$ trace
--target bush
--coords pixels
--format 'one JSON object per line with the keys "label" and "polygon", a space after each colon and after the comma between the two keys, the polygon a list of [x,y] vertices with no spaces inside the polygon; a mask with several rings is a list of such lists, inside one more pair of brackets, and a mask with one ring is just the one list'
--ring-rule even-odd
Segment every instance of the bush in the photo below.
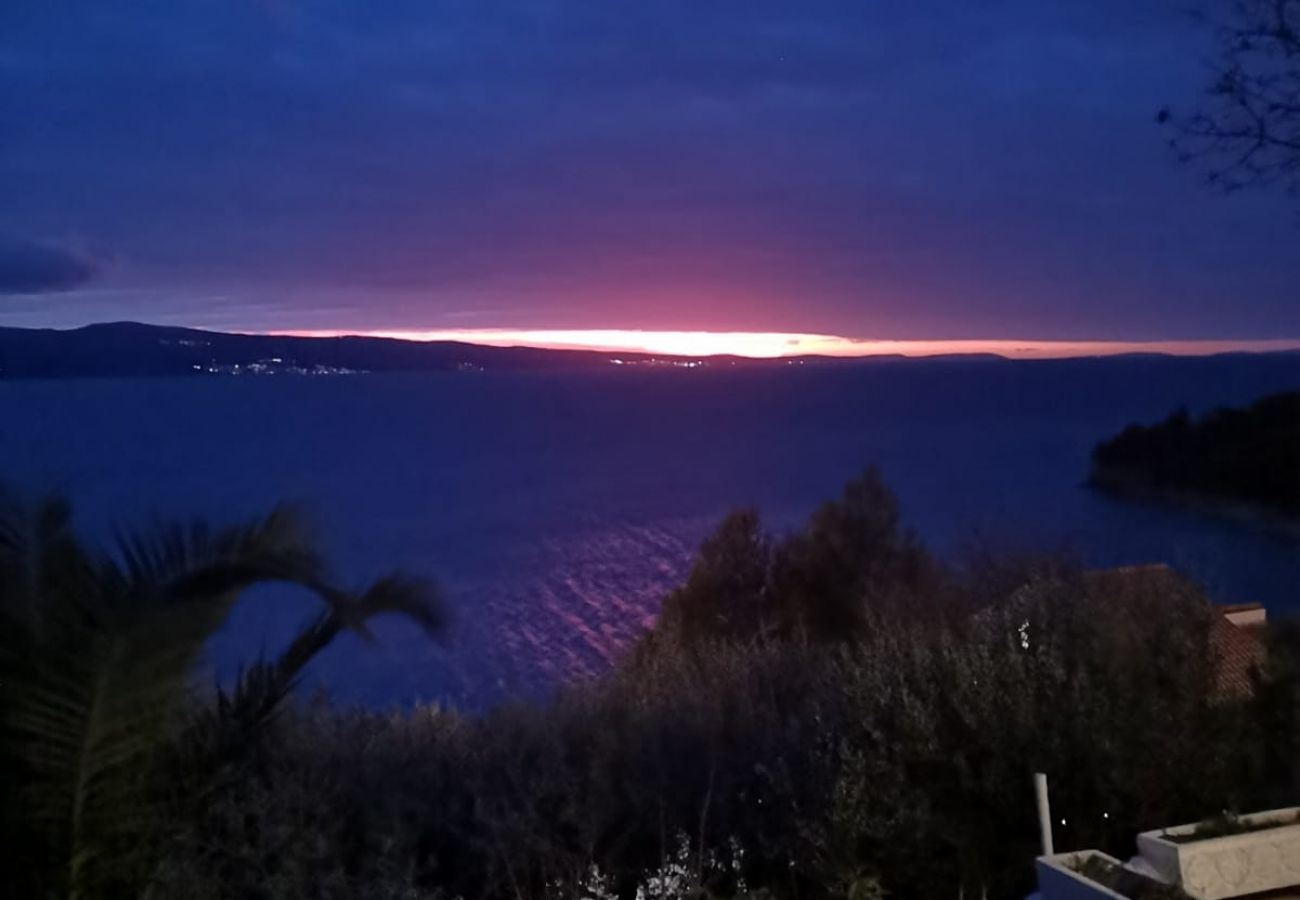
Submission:
{"label": "bush", "polygon": [[162,770],[166,809],[149,896],[216,898],[612,898],[705,897],[841,898],[1020,897],[1028,891],[1039,842],[1030,773],[1049,773],[1058,844],[1128,855],[1135,832],[1254,804],[1283,787],[1295,738],[1296,657],[1277,654],[1248,703],[1222,701],[1210,637],[1214,611],[1195,587],[1165,572],[1089,574],[1056,560],[988,560],[959,572],[943,571],[898,525],[896,505],[871,474],[782,541],[767,534],[754,513],[733,514],[704,546],[688,581],[666,601],[663,621],[606,677],[566,687],[547,703],[504,707],[478,717],[425,707],[400,716],[338,709],[323,701],[292,707],[193,789],[187,777],[196,756],[211,760],[209,731],[177,734]]}

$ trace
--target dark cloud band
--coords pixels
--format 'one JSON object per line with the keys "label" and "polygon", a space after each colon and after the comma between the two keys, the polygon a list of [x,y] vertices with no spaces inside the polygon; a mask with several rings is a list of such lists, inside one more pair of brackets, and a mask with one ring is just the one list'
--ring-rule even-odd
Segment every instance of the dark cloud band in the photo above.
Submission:
{"label": "dark cloud band", "polygon": [[84,257],[61,248],[20,239],[0,237],[0,294],[19,294],[48,292],[72,289],[94,277],[96,267]]}

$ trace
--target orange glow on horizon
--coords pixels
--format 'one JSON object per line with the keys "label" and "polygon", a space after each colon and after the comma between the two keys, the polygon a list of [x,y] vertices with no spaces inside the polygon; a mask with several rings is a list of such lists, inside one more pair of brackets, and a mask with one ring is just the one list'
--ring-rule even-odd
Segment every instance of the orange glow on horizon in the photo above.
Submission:
{"label": "orange glow on horizon", "polygon": [[771,358],[811,355],[845,357],[900,355],[919,357],[952,354],[991,354],[1020,359],[1041,359],[1140,353],[1159,353],[1175,355],[1204,355],[1235,351],[1256,352],[1300,349],[1300,339],[1147,341],[937,340],[869,340],[820,334],[767,332],[656,331],[605,329],[574,330],[447,329],[439,330],[299,330],[270,332],[277,335],[311,337],[371,336],[424,342],[453,341],[497,347],[529,347],[547,349],[574,349],[690,357],[729,355],[753,358]]}

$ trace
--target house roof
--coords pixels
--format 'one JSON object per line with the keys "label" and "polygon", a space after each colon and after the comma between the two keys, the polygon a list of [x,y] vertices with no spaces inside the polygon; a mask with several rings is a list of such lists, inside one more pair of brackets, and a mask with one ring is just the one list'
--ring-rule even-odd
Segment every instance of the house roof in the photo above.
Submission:
{"label": "house roof", "polygon": [[1266,645],[1262,639],[1260,626],[1256,624],[1237,624],[1225,613],[1215,620],[1211,633],[1211,644],[1219,662],[1219,687],[1222,694],[1228,697],[1247,697],[1253,690],[1251,672],[1263,664],[1266,657]]}
{"label": "house roof", "polygon": [[[1264,663],[1267,651],[1262,635],[1262,627],[1266,621],[1266,611],[1260,603],[1216,604],[1216,614],[1211,628],[1210,643],[1219,665],[1218,678],[1220,696],[1226,699],[1246,697],[1253,691],[1251,673]],[[1157,563],[1113,568],[1089,573],[1094,583],[1112,590],[1129,592],[1156,589],[1177,584],[1188,584],[1186,579],[1166,564]]]}

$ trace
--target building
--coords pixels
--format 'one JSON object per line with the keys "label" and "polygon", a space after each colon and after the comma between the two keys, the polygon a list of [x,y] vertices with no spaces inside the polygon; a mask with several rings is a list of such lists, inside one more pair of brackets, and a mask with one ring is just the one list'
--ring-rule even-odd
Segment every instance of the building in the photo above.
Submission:
{"label": "building", "polygon": [[[1224,701],[1248,697],[1253,691],[1252,672],[1262,666],[1266,657],[1266,647],[1263,635],[1267,615],[1264,607],[1256,602],[1228,605],[1216,605],[1210,640],[1219,665],[1219,690]],[[1100,570],[1087,574],[1092,585],[1116,594],[1140,594],[1145,592],[1200,591],[1192,583],[1166,564],[1149,564]]]}
{"label": "building", "polygon": [[1233,900],[1243,898],[1300,900],[1300,806],[1233,817],[1222,816],[1205,822],[1161,829],[1137,835],[1138,855],[1125,864],[1095,849],[1043,856],[1036,861],[1040,900],[1100,900],[1191,897],[1195,900]]}

